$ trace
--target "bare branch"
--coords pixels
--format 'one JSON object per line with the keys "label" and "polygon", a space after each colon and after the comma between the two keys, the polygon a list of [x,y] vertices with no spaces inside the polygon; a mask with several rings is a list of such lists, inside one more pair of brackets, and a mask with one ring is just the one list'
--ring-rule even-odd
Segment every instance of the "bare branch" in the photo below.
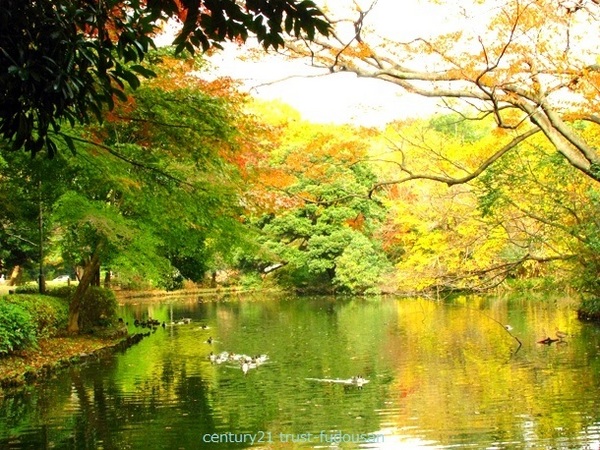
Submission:
{"label": "bare branch", "polygon": [[480,166],[470,173],[463,177],[459,178],[445,177],[428,174],[413,174],[404,169],[408,174],[406,177],[389,181],[379,182],[372,187],[368,197],[371,197],[376,190],[384,186],[395,184],[400,184],[408,181],[421,179],[440,182],[450,186],[467,183],[480,175],[489,167],[505,154],[513,149],[519,144],[540,131],[540,128],[533,128],[516,137],[484,161]]}

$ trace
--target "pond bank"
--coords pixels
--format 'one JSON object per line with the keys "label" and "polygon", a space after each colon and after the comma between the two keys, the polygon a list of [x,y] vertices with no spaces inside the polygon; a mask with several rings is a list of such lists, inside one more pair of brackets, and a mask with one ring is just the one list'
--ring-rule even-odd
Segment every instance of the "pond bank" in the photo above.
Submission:
{"label": "pond bank", "polygon": [[63,368],[108,356],[114,352],[125,349],[137,343],[150,333],[137,333],[123,337],[102,337],[91,335],[83,335],[64,337],[56,337],[41,339],[36,349],[29,349],[7,356],[0,358],[0,397],[4,389],[20,386],[40,378],[46,377]]}
{"label": "pond bank", "polygon": [[192,296],[217,298],[222,295],[239,294],[247,294],[253,292],[270,292],[274,289],[265,289],[247,288],[240,286],[232,286],[230,287],[202,288],[182,289],[169,291],[159,290],[146,290],[142,291],[113,289],[113,291],[118,301],[138,300],[142,299],[171,298],[187,297]]}

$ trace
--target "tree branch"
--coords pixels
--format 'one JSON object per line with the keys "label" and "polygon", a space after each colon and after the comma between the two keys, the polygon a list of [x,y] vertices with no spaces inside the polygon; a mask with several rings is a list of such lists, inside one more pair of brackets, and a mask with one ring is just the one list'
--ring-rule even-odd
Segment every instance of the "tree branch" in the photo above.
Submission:
{"label": "tree branch", "polygon": [[408,181],[417,180],[429,180],[443,183],[449,186],[460,184],[465,184],[481,175],[484,171],[498,160],[505,154],[527,139],[540,131],[540,128],[533,128],[516,137],[510,142],[504,146],[483,162],[480,166],[470,173],[465,176],[460,178],[456,178],[426,174],[413,174],[404,167],[403,171],[409,174],[403,178],[376,183],[371,189],[369,193],[369,198],[371,198],[374,192],[381,187],[394,184],[400,184]]}
{"label": "tree branch", "polygon": [[157,174],[177,183],[191,188],[195,188],[194,185],[186,181],[176,177],[166,172],[156,168],[126,157],[118,152],[114,149],[106,145],[82,138],[66,134],[62,132],[58,132],[57,134],[77,142],[79,142],[91,145],[106,151],[117,158],[131,165],[152,173]]}

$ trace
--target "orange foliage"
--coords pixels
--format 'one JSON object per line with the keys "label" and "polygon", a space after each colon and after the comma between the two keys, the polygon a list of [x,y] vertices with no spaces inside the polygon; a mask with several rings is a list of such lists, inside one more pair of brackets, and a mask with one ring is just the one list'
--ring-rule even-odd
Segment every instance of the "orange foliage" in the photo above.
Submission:
{"label": "orange foliage", "polygon": [[356,230],[362,230],[364,226],[365,220],[365,216],[361,213],[359,213],[356,217],[352,219],[348,219],[346,222],[348,226]]}

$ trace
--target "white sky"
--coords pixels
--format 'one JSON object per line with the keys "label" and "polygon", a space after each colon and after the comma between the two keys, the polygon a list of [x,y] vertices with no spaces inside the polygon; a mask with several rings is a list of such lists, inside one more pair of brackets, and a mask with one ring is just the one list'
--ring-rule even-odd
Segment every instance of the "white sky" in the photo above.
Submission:
{"label": "white sky", "polygon": [[[257,98],[281,100],[299,110],[304,118],[315,122],[328,123],[351,123],[370,126],[380,126],[396,119],[429,116],[437,110],[438,101],[407,93],[393,84],[371,79],[359,78],[349,73],[328,74],[326,70],[312,68],[300,61],[289,61],[275,54],[265,55],[260,61],[240,60],[237,56],[244,53],[244,48],[238,49],[234,46],[228,46],[225,51],[217,53],[209,58],[214,76],[229,76],[241,81],[244,88]],[[397,39],[406,40],[419,36],[441,32],[449,22],[439,6],[433,6],[425,0],[379,0],[369,17],[378,32]],[[340,8],[352,10],[354,0],[330,0],[317,3],[336,11]],[[361,5],[364,9],[371,3],[361,0]]]}
{"label": "white sky", "polygon": [[[440,101],[406,93],[393,84],[371,79],[360,78],[348,73],[328,74],[326,70],[313,68],[299,61],[290,61],[273,53],[267,54],[259,60],[239,58],[247,51],[247,46],[226,45],[224,51],[217,52],[208,58],[211,65],[210,73],[216,77],[227,76],[241,81],[243,88],[259,99],[276,99],[289,104],[298,110],[306,120],[325,123],[351,123],[370,126],[381,126],[395,119],[429,116],[441,108],[435,106]],[[418,36],[430,35],[446,31],[450,27],[456,27],[457,5],[452,13],[447,6],[433,5],[426,0],[377,0],[377,4],[369,16],[369,21],[378,34],[382,34],[398,40],[409,40]],[[352,11],[354,0],[317,0],[318,5],[323,5],[330,11]],[[364,10],[372,0],[358,0]]]}
{"label": "white sky", "polygon": [[395,119],[421,115],[431,115],[433,102],[416,95],[403,94],[401,89],[389,83],[370,79],[359,79],[354,74],[346,73],[328,74],[326,70],[311,68],[299,61],[292,62],[276,55],[267,56],[260,61],[242,61],[236,58],[235,48],[211,56],[210,61],[213,66],[211,73],[216,76],[229,76],[242,82],[243,88],[257,98],[269,100],[279,100],[292,106],[299,111],[305,119],[323,123],[351,123],[372,126],[382,125]]}

